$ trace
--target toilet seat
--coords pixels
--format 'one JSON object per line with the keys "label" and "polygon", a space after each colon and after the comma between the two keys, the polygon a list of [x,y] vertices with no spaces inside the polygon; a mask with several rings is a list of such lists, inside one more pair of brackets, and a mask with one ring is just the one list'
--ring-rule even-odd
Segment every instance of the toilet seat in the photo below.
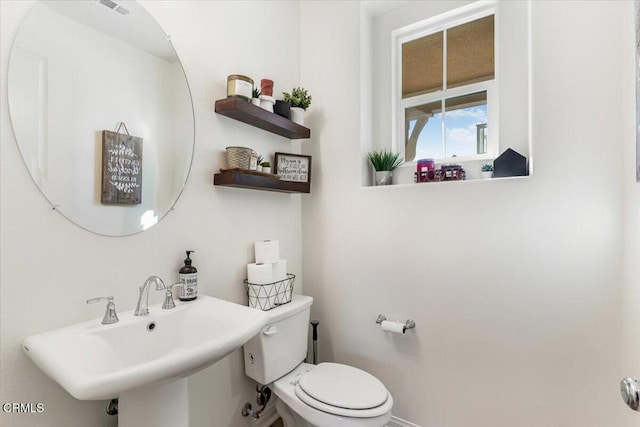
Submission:
{"label": "toilet seat", "polygon": [[379,416],[389,412],[393,405],[393,401],[389,393],[381,382],[371,374],[350,366],[333,363],[321,363],[302,376],[295,386],[295,395],[306,404],[321,411],[336,415],[358,418],[370,418]]}

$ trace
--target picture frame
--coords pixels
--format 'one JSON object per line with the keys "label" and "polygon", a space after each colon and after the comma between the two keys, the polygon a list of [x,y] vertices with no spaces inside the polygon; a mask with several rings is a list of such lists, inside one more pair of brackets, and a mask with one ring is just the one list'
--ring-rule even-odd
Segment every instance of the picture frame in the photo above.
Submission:
{"label": "picture frame", "polygon": [[280,178],[280,180],[285,181],[310,184],[311,180],[311,175],[312,157],[307,155],[296,154],[276,152],[274,158],[275,167],[274,171]]}

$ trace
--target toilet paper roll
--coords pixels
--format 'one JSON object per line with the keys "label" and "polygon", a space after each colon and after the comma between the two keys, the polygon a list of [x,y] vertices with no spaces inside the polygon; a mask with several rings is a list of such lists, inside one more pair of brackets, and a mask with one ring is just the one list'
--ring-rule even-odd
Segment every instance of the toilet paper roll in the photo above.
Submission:
{"label": "toilet paper roll", "polygon": [[260,285],[269,284],[274,282],[273,269],[272,264],[256,263],[251,263],[247,265],[247,274],[248,282],[252,284],[256,284]]}
{"label": "toilet paper roll", "polygon": [[393,321],[389,321],[385,320],[386,321],[382,321],[381,326],[382,330],[388,332],[401,335],[405,333],[405,324],[400,322]]}
{"label": "toilet paper roll", "polygon": [[255,263],[275,263],[280,260],[279,247],[279,241],[275,240],[266,240],[259,242],[255,242],[254,246],[255,256]]}
{"label": "toilet paper roll", "polygon": [[277,262],[273,263],[273,273],[274,281],[279,281],[283,280],[287,278],[287,261],[286,259],[282,259]]}

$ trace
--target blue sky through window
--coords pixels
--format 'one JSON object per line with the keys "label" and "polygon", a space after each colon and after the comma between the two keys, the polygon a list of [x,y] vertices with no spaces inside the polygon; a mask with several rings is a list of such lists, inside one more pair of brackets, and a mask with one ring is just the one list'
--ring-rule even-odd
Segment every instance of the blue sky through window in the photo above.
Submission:
{"label": "blue sky through window", "polygon": [[[487,108],[486,104],[476,106],[456,109],[445,112],[446,130],[445,128],[446,157],[450,158],[455,155],[459,157],[477,155],[477,124],[487,124]],[[437,113],[430,118],[418,138],[415,159],[432,158],[436,159],[445,157],[442,148],[442,130],[443,126],[441,113]],[[410,135],[415,126],[416,120],[411,120],[409,129]]]}

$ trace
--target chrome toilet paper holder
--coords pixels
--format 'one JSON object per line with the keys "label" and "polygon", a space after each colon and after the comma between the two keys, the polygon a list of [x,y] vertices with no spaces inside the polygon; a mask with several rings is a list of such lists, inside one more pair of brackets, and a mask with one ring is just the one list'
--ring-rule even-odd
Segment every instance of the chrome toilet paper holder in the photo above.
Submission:
{"label": "chrome toilet paper holder", "polygon": [[[416,324],[414,320],[410,319],[408,319],[404,324],[403,328],[403,332],[407,330],[407,329],[411,329],[415,328]],[[384,321],[388,320],[386,316],[383,314],[379,314],[375,322],[377,324],[381,325],[383,321]]]}

